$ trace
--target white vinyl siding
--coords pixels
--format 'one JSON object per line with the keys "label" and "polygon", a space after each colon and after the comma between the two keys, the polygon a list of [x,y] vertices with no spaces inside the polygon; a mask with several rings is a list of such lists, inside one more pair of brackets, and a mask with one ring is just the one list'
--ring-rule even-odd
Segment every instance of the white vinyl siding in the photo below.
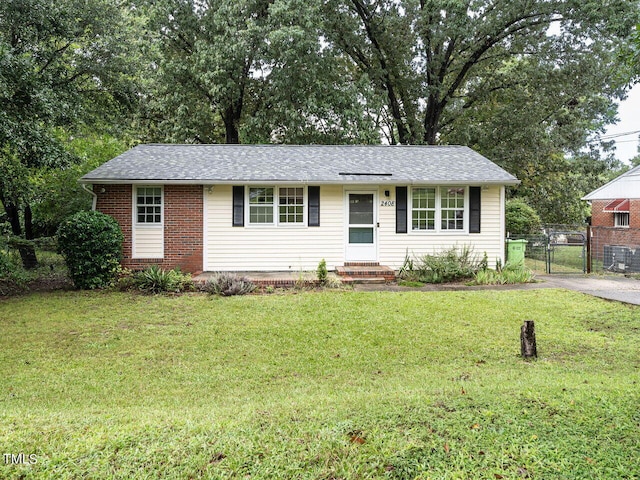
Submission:
{"label": "white vinyl siding", "polygon": [[164,205],[163,188],[160,186],[139,186],[133,185],[132,240],[132,258],[137,259],[162,259],[164,256]]}
{"label": "white vinyl siding", "polygon": [[[325,259],[330,270],[343,263],[344,249],[344,212],[343,201],[344,191],[342,185],[324,185],[320,187],[320,227],[306,227],[307,191],[304,187],[304,220],[302,224],[295,223],[251,225],[247,222],[244,227],[232,227],[233,194],[231,185],[216,185],[214,189],[204,188],[204,271],[246,271],[257,270],[288,271],[315,270],[321,259]],[[290,188],[284,185],[275,187],[274,195],[279,197],[279,189]],[[245,211],[250,208],[250,204],[245,202]],[[245,187],[247,196],[250,187]],[[291,185],[297,189],[300,185]],[[295,224],[295,228],[288,227]]]}
{"label": "white vinyl siding", "polygon": [[[204,187],[204,271],[311,271],[316,269],[320,260],[325,259],[329,270],[344,264],[346,239],[348,234],[345,201],[345,192],[353,189],[353,185],[321,185],[320,190],[320,227],[307,227],[306,223],[294,229],[284,228],[280,225],[269,225],[237,227],[232,227],[233,198],[231,185],[217,185],[212,189]],[[399,235],[395,231],[395,185],[357,187],[361,190],[377,190],[377,199],[375,223],[379,223],[376,234],[378,263],[397,269],[401,267],[407,252],[412,256],[436,253],[455,246],[460,248],[466,245],[473,247],[473,251],[480,259],[486,251],[491,266],[498,259],[504,260],[504,188],[499,186],[484,187],[481,193],[481,233],[467,234],[469,210],[468,201],[468,188],[465,186],[464,231],[412,231],[411,195],[408,204],[409,233]],[[279,190],[274,190],[275,197],[279,195]],[[305,188],[305,211],[307,201]]]}
{"label": "white vinyl siding", "polygon": [[[467,229],[469,212],[467,188],[465,190],[465,231],[447,230],[413,230],[412,225],[412,199],[411,195],[412,187],[408,187],[408,209],[409,233],[398,234],[395,232],[396,220],[395,206],[384,206],[384,201],[391,202],[395,205],[395,187],[380,187],[379,198],[383,201],[379,207],[379,220],[380,226],[378,230],[379,260],[380,264],[390,266],[396,269],[401,267],[407,253],[412,257],[440,252],[455,246],[461,248],[466,245],[471,246],[474,253],[481,259],[484,253],[487,252],[490,266],[495,265],[496,259],[504,260],[504,214],[503,187],[497,186],[486,187],[481,190],[481,233],[467,234]],[[385,190],[389,191],[390,197],[383,196]]]}

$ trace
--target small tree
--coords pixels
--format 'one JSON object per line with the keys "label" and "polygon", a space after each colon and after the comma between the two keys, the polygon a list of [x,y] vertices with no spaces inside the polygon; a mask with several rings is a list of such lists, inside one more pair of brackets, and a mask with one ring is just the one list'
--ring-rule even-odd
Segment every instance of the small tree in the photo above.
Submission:
{"label": "small tree", "polygon": [[327,281],[327,278],[328,274],[326,260],[323,258],[319,263],[317,269],[317,277],[319,282],[324,285]]}
{"label": "small tree", "polygon": [[506,205],[506,230],[511,234],[534,234],[539,232],[541,228],[541,220],[536,211],[523,200],[518,198],[507,201]]}
{"label": "small tree", "polygon": [[64,257],[71,277],[76,287],[83,289],[90,289],[103,287],[108,285],[115,280],[119,269],[119,264],[122,258],[122,251],[123,235],[117,222],[111,217],[102,213],[93,211],[82,211],[62,222],[58,230],[58,239],[59,251]]}

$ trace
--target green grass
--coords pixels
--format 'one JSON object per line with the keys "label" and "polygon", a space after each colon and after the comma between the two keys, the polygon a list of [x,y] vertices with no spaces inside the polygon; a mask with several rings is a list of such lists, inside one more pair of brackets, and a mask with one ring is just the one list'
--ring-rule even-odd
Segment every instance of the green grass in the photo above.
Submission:
{"label": "green grass", "polygon": [[[562,245],[558,246],[554,246],[551,255],[551,273],[580,274],[584,272],[583,247],[580,245]],[[534,251],[533,247],[527,251],[524,265],[537,273],[545,273],[547,268],[546,253],[543,246],[537,246]]]}
{"label": "green grass", "polygon": [[[640,474],[640,354],[640,309],[559,290],[518,291],[365,293],[325,292],[222,298],[197,295],[158,297],[96,292],[72,292],[34,295],[0,301],[0,442],[2,453],[36,455],[36,464],[12,465],[0,460],[0,478],[310,478],[406,478],[463,479],[638,478]],[[535,319],[540,359],[529,363],[519,358],[519,328],[525,319]]]}

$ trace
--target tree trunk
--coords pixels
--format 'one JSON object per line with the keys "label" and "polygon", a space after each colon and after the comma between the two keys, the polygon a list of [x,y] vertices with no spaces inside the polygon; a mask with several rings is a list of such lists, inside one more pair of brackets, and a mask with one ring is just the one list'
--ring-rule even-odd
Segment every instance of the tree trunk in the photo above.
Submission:
{"label": "tree trunk", "polygon": [[239,124],[240,111],[235,111],[232,106],[226,109],[226,110],[223,116],[222,115],[225,128],[225,144],[239,144],[239,133],[237,125]]}
{"label": "tree trunk", "polygon": [[443,109],[442,105],[432,93],[428,99],[424,122],[424,142],[429,145],[435,145],[437,141],[437,137],[440,127],[439,122]]}
{"label": "tree trunk", "polygon": [[9,222],[11,226],[12,234],[15,236],[22,236],[22,230],[19,217],[19,211],[16,205],[10,202],[3,202],[6,214]]}
{"label": "tree trunk", "polygon": [[537,346],[536,342],[534,321],[530,320],[526,320],[521,328],[521,355],[525,358],[537,358]]}
{"label": "tree trunk", "polygon": [[[22,237],[22,228],[20,222],[19,210],[15,203],[9,202],[3,202],[8,219],[14,236],[18,237]],[[35,248],[32,244],[25,244],[21,243],[17,247],[20,254],[23,265],[25,269],[32,269],[37,267],[38,263]],[[32,236],[32,231],[31,212],[30,208],[25,208],[25,221],[28,217],[29,232]]]}
{"label": "tree trunk", "polygon": [[18,247],[21,257],[23,265],[25,269],[33,269],[38,266],[38,262],[36,253],[34,245],[22,245]]}
{"label": "tree trunk", "polygon": [[34,240],[33,226],[32,211],[29,204],[27,204],[24,209],[24,226],[25,238],[28,240]]}

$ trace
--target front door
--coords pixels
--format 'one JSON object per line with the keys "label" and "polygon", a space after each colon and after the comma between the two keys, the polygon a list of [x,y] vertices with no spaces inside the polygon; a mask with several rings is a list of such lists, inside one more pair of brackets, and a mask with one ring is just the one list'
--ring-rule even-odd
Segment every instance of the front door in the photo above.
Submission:
{"label": "front door", "polygon": [[348,222],[346,236],[346,261],[351,261],[374,262],[377,260],[376,236],[376,210],[375,206],[376,196],[376,192],[372,191],[359,191],[357,192],[347,192],[347,218]]}

